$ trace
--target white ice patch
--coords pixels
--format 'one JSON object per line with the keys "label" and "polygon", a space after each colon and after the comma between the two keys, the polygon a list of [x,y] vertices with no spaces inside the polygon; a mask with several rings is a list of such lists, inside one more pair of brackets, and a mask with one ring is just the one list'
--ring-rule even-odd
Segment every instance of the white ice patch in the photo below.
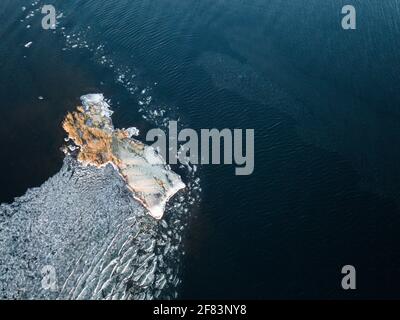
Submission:
{"label": "white ice patch", "polygon": [[128,134],[130,138],[134,136],[138,136],[139,134],[139,130],[135,127],[131,127],[127,129],[124,130],[128,133]]}
{"label": "white ice patch", "polygon": [[[154,148],[134,139],[128,138],[118,138],[115,136],[114,129],[111,118],[112,112],[109,105],[104,98],[103,94],[89,94],[81,97],[83,107],[88,120],[93,126],[102,130],[106,130],[112,137],[112,152],[114,156],[118,158],[118,163],[113,163],[118,171],[127,183],[128,188],[132,191],[134,197],[142,203],[149,211],[150,215],[157,219],[161,219],[164,213],[165,207],[169,199],[180,190],[185,188],[185,184],[181,180],[180,176],[173,172],[159,153]],[[138,133],[137,128],[128,128],[129,135]]]}

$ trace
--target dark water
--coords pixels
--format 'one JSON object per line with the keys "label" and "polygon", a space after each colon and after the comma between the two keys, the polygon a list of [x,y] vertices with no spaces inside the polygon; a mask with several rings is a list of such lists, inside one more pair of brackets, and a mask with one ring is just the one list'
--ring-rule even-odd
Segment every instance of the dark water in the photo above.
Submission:
{"label": "dark water", "polygon": [[[10,202],[29,188],[38,186],[61,168],[63,135],[59,125],[66,112],[74,108],[80,95],[92,92],[102,92],[110,99],[115,110],[114,122],[118,126],[136,126],[143,131],[158,126],[167,119],[180,119],[183,126],[194,128],[255,128],[255,173],[246,177],[235,176],[233,166],[204,166],[200,169],[202,192],[199,208],[190,213],[190,224],[186,231],[185,252],[180,298],[326,298],[399,297],[400,275],[399,233],[400,173],[399,159],[400,81],[400,6],[396,0],[372,0],[356,1],[358,30],[344,31],[340,24],[343,1],[295,0],[291,1],[269,0],[126,0],[46,1],[63,13],[55,33],[40,28],[40,11],[31,18],[25,19],[31,9],[40,8],[40,2],[32,6],[32,1],[2,0],[0,4],[0,145],[3,151],[0,161],[1,171],[0,202]],[[341,290],[341,267],[348,263],[357,268],[357,291],[348,292]],[[164,117],[154,116],[156,110],[165,110]],[[152,101],[143,107],[139,102],[151,97]],[[23,47],[28,41],[34,41],[30,48]]]}

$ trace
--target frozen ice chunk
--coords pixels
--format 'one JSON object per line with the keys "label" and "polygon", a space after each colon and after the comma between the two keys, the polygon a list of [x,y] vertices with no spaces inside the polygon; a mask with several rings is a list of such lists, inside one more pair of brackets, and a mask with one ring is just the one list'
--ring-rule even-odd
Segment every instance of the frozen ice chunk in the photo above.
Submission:
{"label": "frozen ice chunk", "polygon": [[78,160],[85,165],[94,165],[98,167],[111,163],[126,182],[128,188],[136,199],[146,207],[151,215],[157,219],[161,219],[164,213],[165,207],[169,199],[185,186],[180,177],[167,166],[165,161],[153,147],[146,145],[131,137],[139,132],[136,128],[130,128],[126,130],[115,129],[111,121],[112,110],[102,94],[90,94],[81,97],[83,107],[78,107],[77,111],[67,115],[63,123],[63,127],[68,134],[68,136],[79,148]]}

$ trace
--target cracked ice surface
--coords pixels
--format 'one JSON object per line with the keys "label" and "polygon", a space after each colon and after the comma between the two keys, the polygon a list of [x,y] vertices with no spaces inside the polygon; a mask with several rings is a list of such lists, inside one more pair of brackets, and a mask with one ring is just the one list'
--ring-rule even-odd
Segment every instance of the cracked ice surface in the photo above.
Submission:
{"label": "cracked ice surface", "polygon": [[[109,165],[99,169],[92,166],[83,166],[71,157],[67,155],[61,171],[44,183],[41,187],[29,189],[25,195],[16,199],[14,203],[0,205],[0,298],[35,299],[137,299],[169,298],[177,295],[174,289],[179,281],[165,254],[166,249],[174,246],[166,230],[160,231],[165,222],[160,223],[148,215],[140,203],[133,198],[125,183],[115,170]],[[47,265],[54,267],[56,278],[56,287],[54,291],[46,289],[42,284],[43,276],[40,271]]]}

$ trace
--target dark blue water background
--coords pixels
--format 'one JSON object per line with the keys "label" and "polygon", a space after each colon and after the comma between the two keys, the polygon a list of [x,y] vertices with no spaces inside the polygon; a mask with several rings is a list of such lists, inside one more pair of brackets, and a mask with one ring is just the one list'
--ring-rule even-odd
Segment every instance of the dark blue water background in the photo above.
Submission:
{"label": "dark blue water background", "polygon": [[[179,119],[183,126],[194,128],[255,128],[255,173],[245,177],[235,176],[233,166],[203,166],[200,170],[202,192],[200,205],[190,213],[189,225],[185,232],[185,258],[181,261],[182,279],[179,298],[320,298],[399,297],[400,277],[400,218],[398,206],[400,199],[400,78],[400,4],[394,0],[352,0],[357,10],[357,30],[345,31],[340,26],[342,0],[295,0],[92,0],[46,1],[63,14],[55,32],[41,29],[41,12],[26,18],[30,11],[40,7],[41,1],[2,0],[0,4],[0,201],[10,202],[31,187],[38,186],[61,168],[63,155],[59,150],[64,137],[60,124],[66,112],[75,109],[80,95],[92,92],[102,92],[113,102],[115,125],[120,127],[137,126],[144,133],[150,128],[159,126],[164,117],[150,118],[154,111],[165,110],[164,119]],[[341,266],[353,264],[357,270],[357,291],[346,292],[340,288]],[[33,40],[30,49],[23,46]]]}

